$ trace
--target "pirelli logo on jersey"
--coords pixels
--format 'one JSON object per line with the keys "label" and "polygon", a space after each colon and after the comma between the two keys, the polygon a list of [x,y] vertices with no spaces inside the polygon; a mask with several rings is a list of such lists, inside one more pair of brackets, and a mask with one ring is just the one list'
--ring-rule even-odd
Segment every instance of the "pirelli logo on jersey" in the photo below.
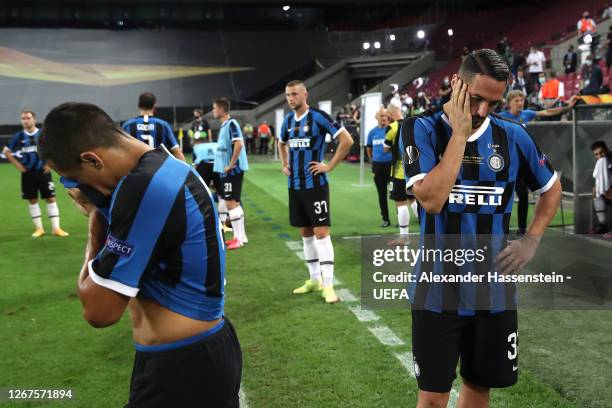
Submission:
{"label": "pirelli logo on jersey", "polygon": [[290,148],[309,148],[310,146],[310,139],[308,138],[291,138],[293,139],[289,139],[289,144]]}
{"label": "pirelli logo on jersey", "polygon": [[37,151],[37,146],[35,145],[33,146],[28,146],[24,147],[21,149],[21,153],[36,153]]}
{"label": "pirelli logo on jersey", "polygon": [[153,131],[155,128],[154,124],[147,124],[143,123],[141,124],[137,124],[137,130],[140,131]]}
{"label": "pirelli logo on jersey", "polygon": [[504,191],[504,187],[475,186],[461,185],[455,185],[452,189],[449,198],[449,204],[459,204],[487,206],[500,206],[502,203],[502,195]]}

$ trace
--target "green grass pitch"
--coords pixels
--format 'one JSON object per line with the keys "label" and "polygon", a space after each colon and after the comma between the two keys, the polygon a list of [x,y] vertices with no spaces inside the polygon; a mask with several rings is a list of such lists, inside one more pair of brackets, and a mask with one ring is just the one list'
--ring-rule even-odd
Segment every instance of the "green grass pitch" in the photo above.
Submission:
{"label": "green grass pitch", "polygon": [[[226,313],[236,327],[243,348],[244,360],[243,385],[249,407],[415,407],[417,392],[416,383],[394,354],[410,351],[410,314],[408,310],[377,310],[380,321],[363,323],[357,320],[346,302],[328,306],[316,295],[294,296],[290,292],[308,276],[303,262],[286,246],[286,241],[299,241],[299,232],[288,225],[286,180],[280,172],[278,163],[255,159],[243,186],[243,201],[249,245],[229,254],[227,261]],[[4,407],[122,407],[127,399],[133,356],[129,319],[126,315],[116,326],[99,330],[91,328],[83,319],[75,288],[86,237],[86,220],[73,206],[62,187],[56,182],[63,229],[72,234],[65,239],[46,236],[37,240],[30,238],[32,227],[25,202],[19,198],[19,175],[11,165],[0,165],[0,388],[73,388],[77,400],[69,403],[0,403]],[[522,311],[519,318],[521,379],[515,387],[492,391],[492,407],[612,407],[611,374],[612,356],[612,314],[608,312],[558,312]],[[366,172],[367,187],[355,187],[359,180],[357,166],[343,163],[330,175],[331,195],[332,234],[336,258],[336,274],[344,287],[357,296],[360,291],[360,258],[358,241],[342,237],[387,232],[381,229],[374,186]],[[367,329],[381,324],[392,329],[405,344],[397,346],[383,346]],[[41,204],[46,230],[50,228]],[[412,218],[411,231],[419,229]]]}

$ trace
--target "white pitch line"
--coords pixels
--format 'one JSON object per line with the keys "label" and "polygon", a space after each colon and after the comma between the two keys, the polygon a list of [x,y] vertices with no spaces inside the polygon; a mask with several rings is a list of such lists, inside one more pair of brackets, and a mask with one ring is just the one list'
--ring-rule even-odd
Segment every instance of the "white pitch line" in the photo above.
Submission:
{"label": "white pitch line", "polygon": [[354,307],[349,307],[349,309],[356,317],[360,322],[365,322],[376,321],[380,319],[380,317],[373,312],[373,311],[365,309],[363,309],[359,306],[352,306]]}
{"label": "white pitch line", "polygon": [[249,406],[248,401],[246,397],[246,395],[242,387],[242,385],[239,391],[239,406],[242,408],[248,408]]}
{"label": "white pitch line", "polygon": [[[414,370],[414,366],[411,352],[405,352],[403,353],[395,353],[395,356],[409,373],[411,377],[416,378]],[[458,400],[459,395],[458,391],[453,387],[450,392],[449,401],[446,408],[455,408]]]}
{"label": "white pitch line", "polygon": [[336,291],[337,295],[339,296],[341,301],[346,302],[356,302],[358,299],[347,289],[340,289]]}
{"label": "white pitch line", "polygon": [[303,261],[305,260],[304,256],[303,251],[295,251],[294,253]]}
{"label": "white pitch line", "polygon": [[369,327],[368,329],[383,345],[392,346],[398,346],[406,344],[390,329],[386,326],[377,326],[375,327]]}
{"label": "white pitch line", "polygon": [[301,251],[303,250],[303,246],[302,242],[298,241],[287,241],[286,244],[288,248],[292,251]]}
{"label": "white pitch line", "polygon": [[334,275],[333,281],[334,285],[338,286],[342,285],[342,281],[338,278],[335,276]]}

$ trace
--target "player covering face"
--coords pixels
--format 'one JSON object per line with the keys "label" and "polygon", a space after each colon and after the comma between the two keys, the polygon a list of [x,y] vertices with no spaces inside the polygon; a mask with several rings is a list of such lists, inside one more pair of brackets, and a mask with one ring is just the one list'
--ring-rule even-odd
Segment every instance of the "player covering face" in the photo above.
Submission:
{"label": "player covering face", "polygon": [[[96,106],[82,103],[66,103],[53,109],[45,120],[39,144],[39,152],[58,173],[74,182],[71,194],[81,209],[88,217],[89,229],[84,261],[78,277],[77,292],[83,306],[83,316],[93,327],[101,328],[117,323],[127,308],[130,313],[136,350],[128,407],[212,406],[237,407],[242,363],[239,343],[231,323],[224,314],[225,249],[218,219],[210,194],[201,179],[190,166],[172,156],[163,145],[155,149],[122,132],[105,112]],[[102,195],[99,209],[87,198]]]}
{"label": "player covering face", "polygon": [[[451,81],[452,93],[442,112],[431,112],[404,120],[401,131],[407,187],[411,187],[420,205],[420,219],[422,239],[448,240],[453,236],[476,240],[477,235],[504,237],[508,233],[515,182],[521,177],[532,191],[541,194],[532,222],[523,238],[508,243],[489,264],[500,274],[517,274],[531,260],[546,229],[558,207],[561,189],[557,174],[522,125],[492,114],[503,97],[510,69],[495,51],[484,49],[469,54]],[[409,295],[412,306],[412,333],[414,365],[419,387],[418,407],[443,407],[447,405],[457,366],[460,361],[462,381],[458,407],[488,407],[489,388],[506,387],[516,384],[518,372],[518,338],[515,287],[511,285],[498,285],[488,282],[472,290],[474,286],[464,285],[451,287],[433,283],[415,283],[409,285]],[[413,272],[419,277],[427,270],[445,271],[440,260],[423,265],[417,264]]]}

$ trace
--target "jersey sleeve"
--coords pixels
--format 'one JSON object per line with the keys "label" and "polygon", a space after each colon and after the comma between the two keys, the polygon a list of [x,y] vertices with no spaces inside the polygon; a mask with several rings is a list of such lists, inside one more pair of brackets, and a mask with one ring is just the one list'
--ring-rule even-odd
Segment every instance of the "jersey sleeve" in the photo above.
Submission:
{"label": "jersey sleeve", "polygon": [[168,123],[163,123],[162,127],[164,132],[162,142],[168,149],[169,150],[171,150],[177,147],[178,147],[178,143],[175,137],[172,129]]}
{"label": "jersey sleeve", "polygon": [[240,128],[235,121],[231,121],[229,124],[229,128],[230,140],[233,142],[238,140],[242,141],[243,140],[243,136],[241,131]]}
{"label": "jersey sleeve", "polygon": [[523,113],[525,121],[525,122],[529,122],[535,119],[537,115],[537,112],[533,110],[524,110]]}
{"label": "jersey sleeve", "polygon": [[374,129],[372,129],[368,134],[366,142],[366,147],[372,147],[372,140]]}
{"label": "jersey sleeve", "polygon": [[412,187],[415,182],[424,178],[428,172],[432,170],[437,163],[433,140],[432,139],[433,131],[427,128],[420,118],[412,117],[405,120],[401,128],[400,142],[400,146],[406,181],[407,188]]}
{"label": "jersey sleeve", "polygon": [[336,138],[341,131],[345,129],[345,128],[332,118],[330,115],[323,111],[317,111],[318,114],[316,118],[317,124],[323,128],[326,132],[333,136],[331,138]]}
{"label": "jersey sleeve", "polygon": [[6,147],[13,152],[15,152],[20,138],[20,133],[16,133],[18,134],[13,135],[9,141]]}
{"label": "jersey sleeve", "polygon": [[286,116],[283,121],[280,131],[279,138],[279,142],[284,144],[288,142],[289,136],[288,126],[289,116]]}
{"label": "jersey sleeve", "polygon": [[161,186],[161,182],[151,178],[148,187],[142,188],[147,185],[144,180],[135,177],[130,179],[124,179],[120,185],[116,195],[112,200],[106,241],[104,246],[93,260],[88,263],[90,277],[97,284],[127,296],[134,297],[138,294],[141,282],[146,272],[159,263],[160,249],[168,245],[167,238],[163,243],[161,237],[167,217],[176,199],[176,195]]}
{"label": "jersey sleeve", "polygon": [[518,177],[523,180],[529,189],[533,192],[540,194],[544,193],[550,189],[557,178],[557,174],[548,160],[547,156],[540,150],[531,136],[523,126],[515,126],[517,150],[519,158],[519,166]]}

